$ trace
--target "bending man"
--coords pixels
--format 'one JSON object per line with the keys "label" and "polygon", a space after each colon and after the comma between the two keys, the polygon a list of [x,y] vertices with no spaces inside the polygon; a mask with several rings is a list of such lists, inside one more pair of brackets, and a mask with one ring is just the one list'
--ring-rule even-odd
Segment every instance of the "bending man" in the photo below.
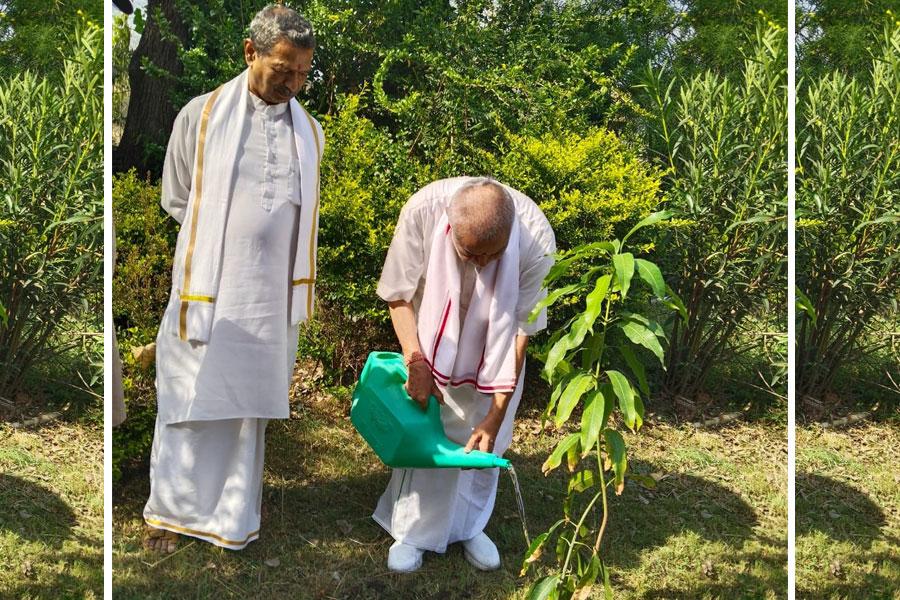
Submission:
{"label": "bending man", "polygon": [[[442,403],[441,418],[448,437],[468,447],[501,455],[511,443],[513,419],[521,396],[527,338],[547,326],[544,311],[532,324],[527,322],[529,313],[545,293],[541,285],[551,266],[556,243],[549,223],[535,203],[526,196],[491,179],[461,177],[434,182],[413,195],[402,210],[378,286],[378,295],[389,303],[392,321],[409,370],[407,389],[411,397],[424,406],[433,393]],[[449,543],[463,542],[466,558],[480,570],[499,568],[499,552],[484,531],[494,506],[499,470],[419,469],[396,469],[372,517],[396,539],[388,555],[388,568],[405,573],[419,568],[425,550],[444,553]]]}
{"label": "bending man", "polygon": [[265,428],[268,419],[289,417],[288,391],[298,344],[298,325],[312,313],[319,198],[319,167],[324,141],[321,127],[294,98],[309,77],[315,41],[310,24],[290,8],[270,4],[254,17],[244,48],[247,70],[215,91],[191,100],[177,116],[167,151],[162,182],[162,206],[182,225],[176,246],[171,297],[157,338],[157,376],[158,412],[150,465],[151,493],[142,515],[149,527],[145,543],[149,549],[173,552],[179,534],[186,534],[226,548],[240,549],[259,536]]}

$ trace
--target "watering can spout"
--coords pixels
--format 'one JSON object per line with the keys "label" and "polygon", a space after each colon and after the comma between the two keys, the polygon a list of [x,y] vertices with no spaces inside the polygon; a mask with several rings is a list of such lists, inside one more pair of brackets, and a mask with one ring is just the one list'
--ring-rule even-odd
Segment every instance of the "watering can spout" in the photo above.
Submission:
{"label": "watering can spout", "polygon": [[425,411],[409,397],[404,387],[407,377],[406,365],[400,354],[389,352],[374,352],[369,355],[353,394],[350,421],[386,466],[397,468],[510,468],[509,461],[495,455],[474,450],[466,453],[463,447],[447,438],[440,420],[440,407],[432,395]]}

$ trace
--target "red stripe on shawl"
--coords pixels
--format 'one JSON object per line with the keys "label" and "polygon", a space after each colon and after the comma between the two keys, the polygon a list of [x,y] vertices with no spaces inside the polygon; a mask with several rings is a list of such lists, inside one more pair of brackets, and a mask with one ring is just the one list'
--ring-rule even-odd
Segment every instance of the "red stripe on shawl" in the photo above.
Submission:
{"label": "red stripe on shawl", "polygon": [[436,337],[433,349],[431,361],[426,360],[432,370],[439,375],[446,379],[450,379],[447,376],[442,374],[433,367],[436,360],[436,356],[443,334],[445,330],[450,310],[452,303],[452,299],[449,298],[442,317],[442,322]]}

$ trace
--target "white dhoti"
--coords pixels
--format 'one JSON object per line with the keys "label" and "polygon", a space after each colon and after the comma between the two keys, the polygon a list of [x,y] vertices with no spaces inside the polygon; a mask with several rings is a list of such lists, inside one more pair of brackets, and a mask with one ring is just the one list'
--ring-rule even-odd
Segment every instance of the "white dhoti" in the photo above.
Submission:
{"label": "white dhoti", "polygon": [[[484,530],[493,511],[500,469],[394,469],[387,488],[379,500],[373,518],[396,540],[421,549],[444,553],[449,544],[470,539]],[[441,409],[442,422],[447,436],[458,443],[466,444],[474,427],[486,416],[492,401],[491,396],[479,393],[471,385],[455,388],[443,389],[445,404]],[[514,394],[511,399],[494,445],[493,453],[502,456],[511,444],[515,414],[522,394],[523,368]]]}
{"label": "white dhoti", "polygon": [[151,493],[143,511],[144,520],[151,526],[193,536],[221,547],[238,550],[259,537],[266,419],[247,418],[210,421],[195,421],[164,425],[157,420],[150,462]]}

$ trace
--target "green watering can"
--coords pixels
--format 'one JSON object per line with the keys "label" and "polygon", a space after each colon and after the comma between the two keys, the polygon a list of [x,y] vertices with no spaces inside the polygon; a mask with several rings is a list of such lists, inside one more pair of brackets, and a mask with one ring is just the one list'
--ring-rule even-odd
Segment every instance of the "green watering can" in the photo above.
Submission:
{"label": "green watering can", "polygon": [[466,454],[464,447],[447,439],[440,418],[440,407],[435,397],[430,396],[427,410],[423,411],[420,405],[411,399],[406,390],[407,371],[402,355],[391,352],[372,352],[368,357],[353,395],[351,410],[351,422],[385,465],[396,468],[510,468],[510,462],[495,455],[474,450]]}

